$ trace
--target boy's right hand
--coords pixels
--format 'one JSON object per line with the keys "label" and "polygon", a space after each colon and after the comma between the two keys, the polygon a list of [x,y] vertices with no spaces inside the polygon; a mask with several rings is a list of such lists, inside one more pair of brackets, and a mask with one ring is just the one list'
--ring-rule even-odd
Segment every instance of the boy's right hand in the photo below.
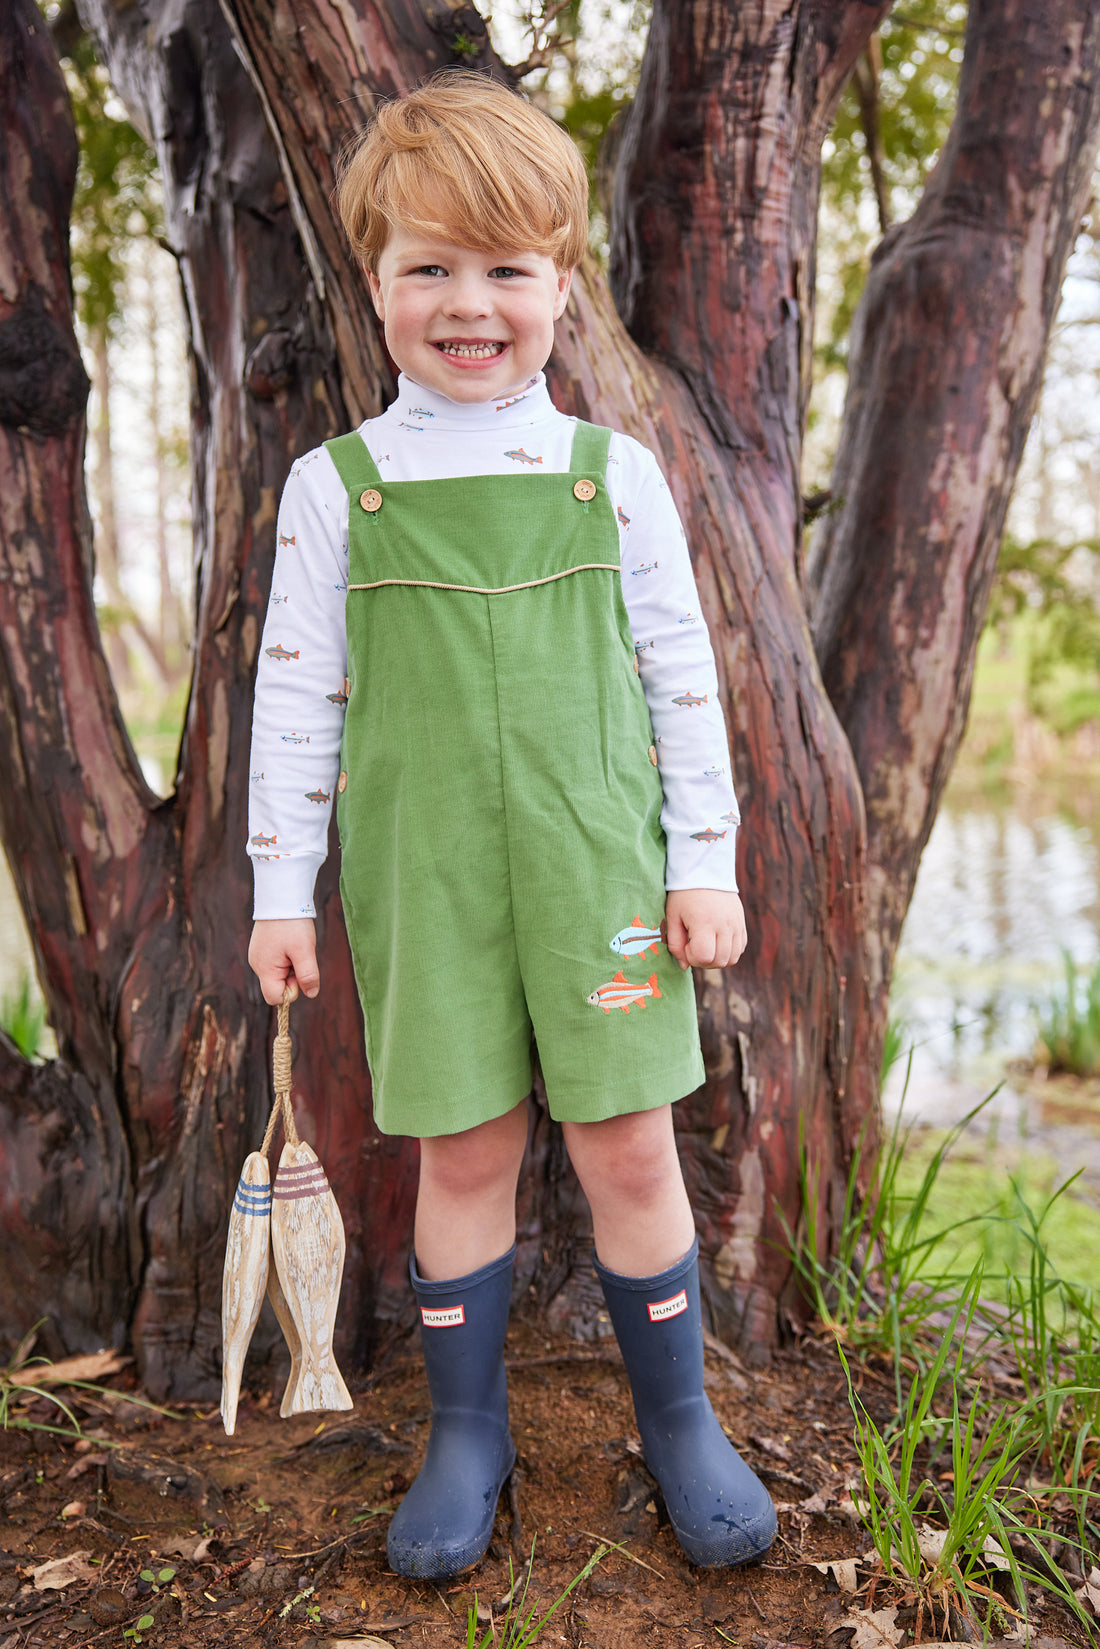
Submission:
{"label": "boy's right hand", "polygon": [[259,980],[264,999],[269,1005],[278,1006],[288,985],[291,989],[293,1001],[299,989],[310,999],[318,995],[320,982],[316,951],[315,924],[312,918],[259,920],[255,922],[248,952],[248,961]]}

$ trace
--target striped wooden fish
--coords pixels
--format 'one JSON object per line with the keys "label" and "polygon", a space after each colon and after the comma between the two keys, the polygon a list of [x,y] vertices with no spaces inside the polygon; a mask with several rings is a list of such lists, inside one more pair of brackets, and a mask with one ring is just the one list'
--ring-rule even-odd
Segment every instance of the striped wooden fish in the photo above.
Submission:
{"label": "striped wooden fish", "polygon": [[268,1280],[270,1248],[270,1216],[272,1195],[267,1157],[254,1151],[244,1161],[231,1212],[223,1273],[222,1302],[222,1328],[223,1354],[221,1410],[226,1435],[234,1434],[240,1386],[245,1356],[256,1325]]}
{"label": "striped wooden fish", "polygon": [[285,1418],[295,1411],[291,1407],[302,1365],[302,1349],[300,1336],[280,1284],[276,1266],[272,1265],[269,1269],[267,1284],[267,1297],[281,1328],[291,1356],[291,1367],[280,1408],[280,1417]]}
{"label": "striped wooden fish", "polygon": [[335,1362],[332,1341],[345,1253],[344,1228],[335,1199],[314,1151],[305,1141],[284,1144],[274,1187],[271,1218],[272,1245],[278,1277],[289,1313],[300,1338],[302,1363],[294,1389],[284,1401],[286,1414],[354,1407]]}

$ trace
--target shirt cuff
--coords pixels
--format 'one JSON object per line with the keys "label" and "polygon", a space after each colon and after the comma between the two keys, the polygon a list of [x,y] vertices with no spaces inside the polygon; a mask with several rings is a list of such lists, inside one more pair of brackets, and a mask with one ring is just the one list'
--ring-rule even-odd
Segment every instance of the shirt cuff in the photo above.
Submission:
{"label": "shirt cuff", "polygon": [[706,843],[697,842],[691,837],[684,840],[668,839],[666,862],[666,891],[708,888],[721,891],[738,892],[736,873],[736,825],[729,825],[723,840]]}
{"label": "shirt cuff", "polygon": [[280,859],[253,859],[254,883],[254,920],[287,919],[315,916],[314,887],[317,874],[324,859],[324,854],[302,854]]}

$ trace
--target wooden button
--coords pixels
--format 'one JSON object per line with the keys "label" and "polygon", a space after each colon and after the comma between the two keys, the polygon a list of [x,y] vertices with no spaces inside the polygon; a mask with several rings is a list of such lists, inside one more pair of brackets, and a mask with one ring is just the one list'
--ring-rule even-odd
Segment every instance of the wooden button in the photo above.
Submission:
{"label": "wooden button", "polygon": [[344,681],[343,690],[345,699],[350,698],[350,678],[345,676]]}
{"label": "wooden button", "polygon": [[581,479],[576,482],[573,489],[574,494],[581,502],[588,502],[595,497],[597,489],[594,483],[589,479]]}
{"label": "wooden button", "polygon": [[635,675],[640,675],[640,668],[637,655],[634,655],[633,660],[633,667]]}
{"label": "wooden button", "polygon": [[347,789],[348,776],[346,771],[342,771],[339,775],[337,789],[342,794]]}
{"label": "wooden button", "polygon": [[377,489],[371,488],[366,490],[361,494],[360,503],[363,510],[369,513],[376,513],[382,507],[382,496]]}
{"label": "wooden button", "polygon": [[650,745],[648,752],[649,760],[653,766],[657,767],[657,753],[654,745]]}

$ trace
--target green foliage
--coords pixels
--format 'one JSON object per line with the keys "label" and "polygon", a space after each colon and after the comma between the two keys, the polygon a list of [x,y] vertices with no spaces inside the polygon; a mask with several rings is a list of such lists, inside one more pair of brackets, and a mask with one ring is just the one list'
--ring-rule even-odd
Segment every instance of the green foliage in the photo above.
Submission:
{"label": "green foliage", "polygon": [[[1024,543],[1007,533],[1002,541],[986,625],[1006,637],[1014,625],[1027,627],[1027,699],[1031,712],[1043,715],[1059,733],[1069,733],[1086,720],[1100,719],[1100,617],[1095,594],[1100,573],[1100,541],[1081,538],[1064,544],[1045,537]],[[1044,693],[1059,671],[1079,671],[1086,681],[1075,691],[1062,692],[1048,706]]]}
{"label": "green foliage", "polygon": [[108,336],[120,323],[127,248],[136,236],[162,236],[163,228],[156,155],[127,119],[111,88],[105,69],[97,62],[88,36],[81,33],[63,63],[81,151],[72,214],[71,243],[74,287],[79,321],[91,336]]}
{"label": "green foliage", "polygon": [[25,973],[15,994],[5,993],[0,1000],[0,1026],[26,1059],[33,1060],[40,1058],[47,1024],[46,1010],[29,975]]}
{"label": "green foliage", "polygon": [[1039,1039],[1046,1052],[1051,1071],[1064,1071],[1080,1077],[1092,1077],[1100,1074],[1100,962],[1087,977],[1080,974],[1069,951],[1064,951],[1065,987],[1040,1014]]}

